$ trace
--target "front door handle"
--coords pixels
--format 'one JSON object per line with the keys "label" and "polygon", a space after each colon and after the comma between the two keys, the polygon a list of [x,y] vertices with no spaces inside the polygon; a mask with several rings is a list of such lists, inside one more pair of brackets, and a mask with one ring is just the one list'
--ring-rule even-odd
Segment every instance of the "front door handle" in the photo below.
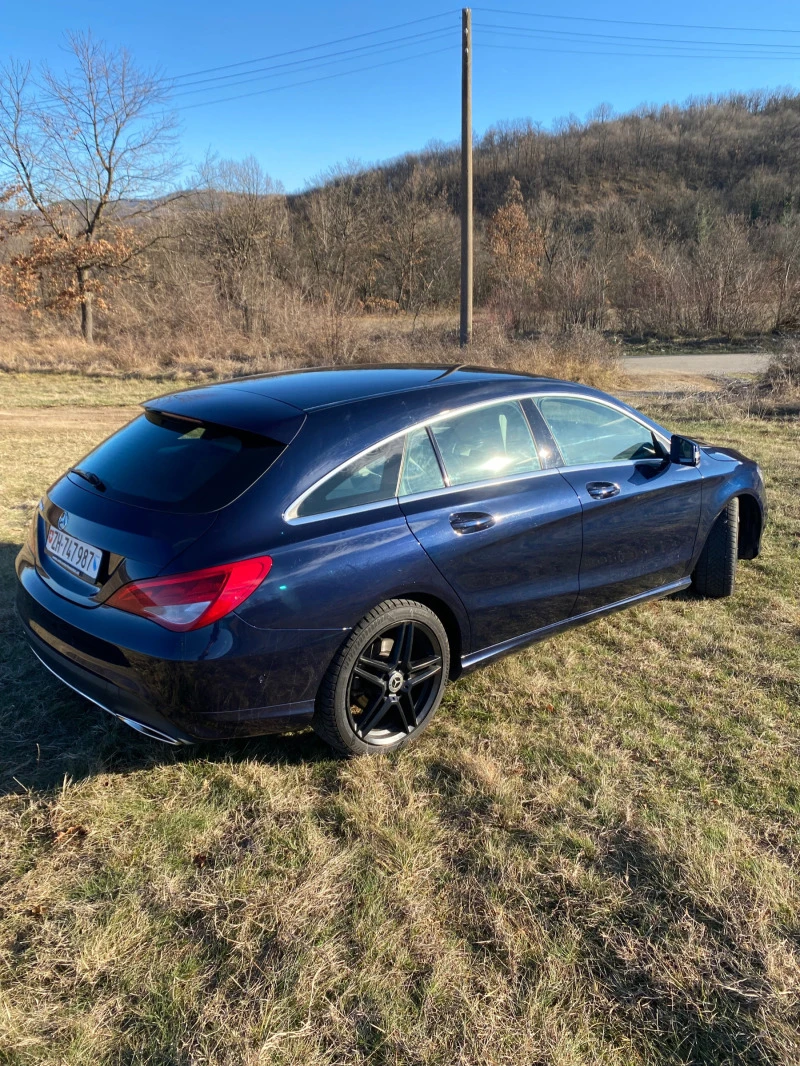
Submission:
{"label": "front door handle", "polygon": [[620,487],[618,484],[609,482],[589,482],[586,486],[587,491],[594,499],[603,500],[617,496],[620,492]]}
{"label": "front door handle", "polygon": [[484,512],[458,512],[450,515],[450,523],[455,532],[459,534],[471,533],[481,531],[489,528],[495,524],[495,518],[491,514]]}

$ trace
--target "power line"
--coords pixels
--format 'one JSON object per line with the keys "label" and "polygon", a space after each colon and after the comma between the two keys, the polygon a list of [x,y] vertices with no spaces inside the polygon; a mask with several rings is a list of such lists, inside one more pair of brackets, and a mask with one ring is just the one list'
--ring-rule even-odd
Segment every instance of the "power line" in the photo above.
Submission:
{"label": "power line", "polygon": [[377,29],[330,40],[311,46],[307,46],[256,58],[185,73],[173,77],[173,81],[186,78],[192,78],[197,76],[254,64],[329,47],[336,44],[345,43],[366,37],[373,36],[447,17],[459,13],[460,9],[449,9],[438,14],[408,21]]}
{"label": "power line", "polygon": [[[387,42],[379,42],[320,56],[275,65],[201,80],[214,83],[205,85],[199,88],[184,88],[182,84],[173,96],[181,96],[230,88],[272,77],[278,77],[286,74],[305,73],[305,70],[288,70],[284,68],[304,66],[306,70],[320,69],[333,64],[351,61],[393,50],[411,47],[449,35],[453,31],[445,30],[432,30]],[[200,85],[202,82],[189,82],[184,85]],[[220,81],[229,81],[227,85],[215,84]],[[328,58],[337,56],[346,58]]]}
{"label": "power line", "polygon": [[515,34],[530,37],[540,37],[555,36],[557,40],[564,38],[573,38],[622,42],[630,41],[640,43],[647,43],[657,47],[662,44],[677,45],[684,47],[727,47],[741,49],[775,50],[800,49],[800,44],[785,44],[726,41],[694,41],[683,38],[662,38],[612,34],[584,33],[572,30],[536,29],[525,27],[486,23],[475,23],[476,27],[484,30],[501,31],[511,31]]}
{"label": "power line", "polygon": [[600,18],[585,16],[575,16],[555,14],[545,14],[516,10],[501,9],[485,7],[476,7],[472,10],[493,14],[510,15],[540,19],[551,19],[609,24],[697,30],[715,30],[735,32],[762,33],[785,33],[800,34],[800,29],[731,26],[727,25],[714,25],[684,24],[631,20]]}
{"label": "power line", "polygon": [[[624,51],[594,51],[586,49],[530,48],[526,50],[533,50],[579,54],[640,55],[709,58],[732,58],[770,60],[800,60],[800,53],[731,52],[718,46],[705,45],[701,42],[691,42],[676,45],[659,43],[655,40],[650,46],[634,37],[628,45],[626,37],[608,44],[607,48],[637,48],[640,52]],[[519,39],[520,31],[518,27],[501,28],[476,24],[480,32]],[[577,40],[557,38],[553,43],[558,44],[597,45],[598,49],[605,45],[604,41],[587,40],[581,39]],[[543,43],[551,44],[551,38],[541,38],[535,33],[521,35],[530,39],[541,39]],[[710,53],[687,50],[696,46],[698,48],[711,48]],[[504,47],[483,42],[483,47]],[[653,47],[654,51],[641,52],[641,48]],[[526,46],[517,46],[524,51]]]}
{"label": "power line", "polygon": [[710,54],[670,52],[642,52],[620,51],[573,49],[559,49],[530,46],[520,46],[482,42],[481,47],[505,50],[519,51],[542,52],[553,54],[566,54],[627,57],[632,58],[644,57],[651,58],[682,58],[712,60],[755,60],[774,59],[795,60],[800,59],[797,55],[786,56],[743,54]]}
{"label": "power line", "polygon": [[185,110],[243,99],[275,92],[290,88],[306,85],[354,74],[372,70],[450,51],[457,47],[456,42],[452,44],[438,49],[417,54],[349,70],[279,86],[209,101],[201,101],[197,103],[178,106],[177,110]]}

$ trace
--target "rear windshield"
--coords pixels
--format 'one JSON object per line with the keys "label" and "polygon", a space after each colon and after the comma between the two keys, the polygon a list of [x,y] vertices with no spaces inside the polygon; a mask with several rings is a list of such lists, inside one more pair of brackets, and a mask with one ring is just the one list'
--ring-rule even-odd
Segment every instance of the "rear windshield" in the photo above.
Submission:
{"label": "rear windshield", "polygon": [[271,466],[286,446],[262,435],[148,410],[102,444],[78,464],[81,474],[72,474],[73,479],[82,477],[101,494],[117,501],[147,508],[184,513],[200,513],[218,510],[234,500]]}

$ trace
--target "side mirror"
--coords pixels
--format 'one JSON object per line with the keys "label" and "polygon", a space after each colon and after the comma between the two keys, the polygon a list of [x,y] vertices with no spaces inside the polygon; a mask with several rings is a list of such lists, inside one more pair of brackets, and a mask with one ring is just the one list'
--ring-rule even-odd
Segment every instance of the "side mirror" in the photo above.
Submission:
{"label": "side mirror", "polygon": [[700,466],[700,448],[698,444],[690,439],[676,434],[671,436],[670,447],[670,460],[673,464],[692,466]]}

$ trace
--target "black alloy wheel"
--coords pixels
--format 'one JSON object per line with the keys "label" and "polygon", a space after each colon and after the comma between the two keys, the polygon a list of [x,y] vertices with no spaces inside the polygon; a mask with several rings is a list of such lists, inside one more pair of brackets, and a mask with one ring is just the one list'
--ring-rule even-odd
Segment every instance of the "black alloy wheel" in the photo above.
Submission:
{"label": "black alloy wheel", "polygon": [[314,723],[316,731],[338,751],[345,754],[363,754],[397,749],[416,737],[427,724],[440,702],[449,672],[449,648],[446,632],[439,618],[428,608],[413,601],[391,600],[372,610],[355,629],[332,665],[320,689]]}

